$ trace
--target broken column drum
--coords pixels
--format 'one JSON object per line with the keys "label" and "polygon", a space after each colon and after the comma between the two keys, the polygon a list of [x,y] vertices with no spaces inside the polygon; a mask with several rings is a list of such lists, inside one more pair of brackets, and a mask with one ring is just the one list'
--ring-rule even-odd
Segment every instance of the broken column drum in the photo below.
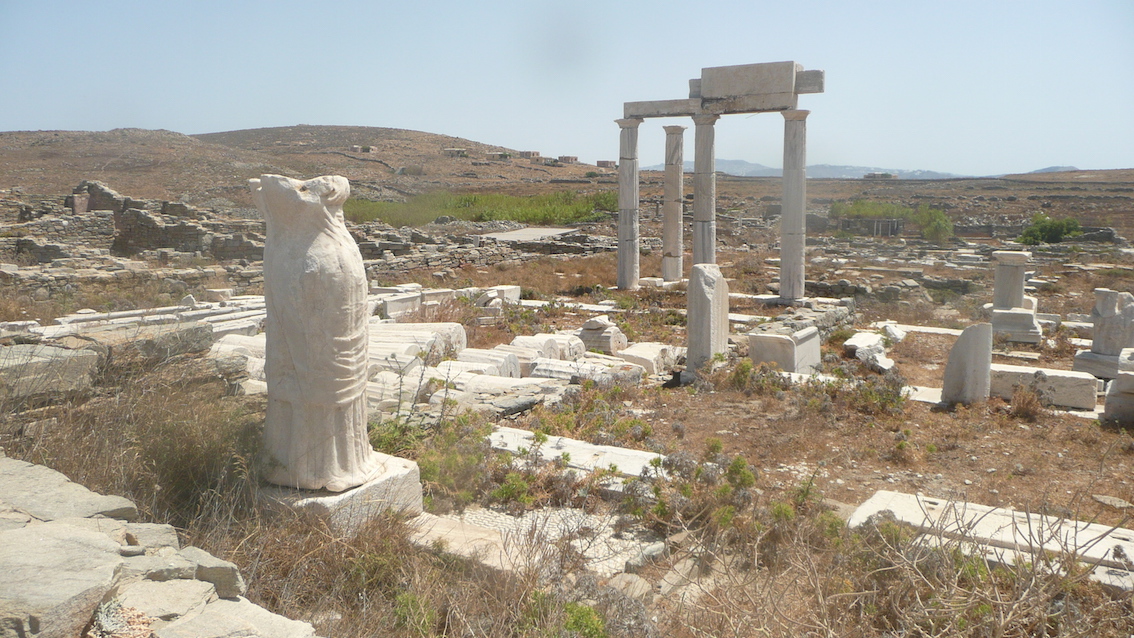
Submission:
{"label": "broken column drum", "polygon": [[366,277],[361,255],[343,220],[342,205],[349,195],[349,182],[341,176],[323,176],[305,182],[272,174],[248,181],[256,204],[266,220],[264,283],[267,310],[265,364],[268,400],[263,449],[268,462],[267,481],[294,488],[340,491],[365,483],[385,470],[381,458],[370,445],[367,427],[368,306]]}
{"label": "broken column drum", "polygon": [[682,236],[683,216],[683,169],[683,134],[687,127],[680,126],[666,126],[665,167],[663,203],[663,242],[662,275],[664,281],[669,282],[681,281],[683,272],[683,240]]}
{"label": "broken column drum", "polygon": [[805,295],[805,242],[806,220],[805,210],[806,194],[806,120],[809,110],[789,110],[783,112],[785,123],[784,163],[782,183],[781,246],[780,297],[789,300],[802,299]]}
{"label": "broken column drum", "polygon": [[620,160],[618,172],[619,184],[618,250],[617,287],[623,290],[637,289],[640,272],[639,243],[639,199],[638,128],[643,120],[637,117],[615,120],[620,127]]}

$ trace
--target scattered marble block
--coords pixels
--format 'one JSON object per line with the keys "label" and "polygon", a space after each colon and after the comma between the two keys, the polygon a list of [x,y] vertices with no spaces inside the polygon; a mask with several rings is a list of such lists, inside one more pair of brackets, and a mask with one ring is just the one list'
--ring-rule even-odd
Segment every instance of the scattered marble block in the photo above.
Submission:
{"label": "scattered marble block", "polygon": [[520,371],[519,376],[523,377],[530,376],[533,365],[535,360],[544,356],[541,350],[537,349],[513,345],[500,344],[495,346],[492,350],[513,354],[518,358]]}
{"label": "scattered marble block", "polygon": [[628,362],[642,366],[649,375],[662,374],[670,370],[676,365],[677,357],[676,349],[667,344],[655,342],[639,342],[619,352],[616,356]]}
{"label": "scattered marble block", "polygon": [[1091,315],[1093,326],[1093,338],[1091,352],[1108,355],[1118,355],[1122,349],[1134,347],[1134,294],[1101,288],[1093,290],[1097,301]]}
{"label": "scattered marble block", "polygon": [[408,293],[391,293],[383,294],[378,296],[378,311],[383,318],[394,319],[416,312],[421,309],[422,297],[420,292],[410,292]]}
{"label": "scattered marble block", "polygon": [[227,302],[233,297],[233,290],[230,288],[225,288],[223,289],[206,289],[204,299],[207,302]]}
{"label": "scattered marble block", "polygon": [[485,363],[495,366],[501,376],[516,378],[521,377],[521,370],[519,358],[513,353],[501,351],[475,348],[467,348],[458,353],[457,361],[476,363]]}
{"label": "scattered marble block", "polygon": [[535,349],[539,351],[542,358],[560,359],[560,353],[559,342],[550,335],[545,334],[538,336],[515,336],[510,345],[519,347]]}
{"label": "scattered marble block", "polygon": [[580,329],[574,333],[582,342],[587,350],[594,350],[609,355],[613,355],[628,346],[628,340],[624,333],[611,321],[607,315],[601,315],[587,320]]}
{"label": "scattered marble block", "polygon": [[101,357],[93,350],[74,350],[37,344],[18,344],[9,346],[0,346],[0,400],[7,399],[19,400],[31,397],[64,394],[83,391],[90,387]]}
{"label": "scattered marble block", "polygon": [[729,327],[728,317],[729,305],[729,287],[717,264],[697,264],[692,267],[687,293],[688,305],[687,320],[687,370],[695,372],[711,362],[717,355],[727,353],[728,349]]}
{"label": "scattered marble block", "polygon": [[1037,368],[991,363],[990,394],[1010,401],[1016,386],[1034,387],[1047,404],[1068,408],[1084,410],[1096,410],[1099,380],[1087,373],[1063,370]]}
{"label": "scattered marble block", "polygon": [[541,338],[546,337],[555,340],[558,345],[559,349],[558,359],[573,361],[578,359],[584,355],[587,351],[587,346],[577,335],[568,333],[558,333],[554,334],[544,333],[535,334],[533,338]]}
{"label": "scattered marble block", "polygon": [[990,323],[981,323],[970,326],[964,330],[951,349],[945,370],[942,391],[942,402],[950,406],[959,403],[966,405],[987,400],[989,396],[991,379],[991,364],[993,341],[993,329]]}
{"label": "scattered marble block", "polygon": [[1034,310],[1029,310],[1022,308],[1015,308],[1006,310],[992,309],[992,325],[995,334],[1005,336],[1008,341],[1026,343],[1039,343],[1042,338],[1042,329],[1037,320]]}
{"label": "scattered marble block", "polygon": [[1087,350],[1075,353],[1072,370],[1088,373],[1100,379],[1113,379],[1117,377],[1119,372],[1119,355],[1109,355],[1097,353]]}
{"label": "scattered marble block", "polygon": [[412,516],[423,513],[423,504],[419,468],[415,462],[377,452],[384,466],[384,472],[377,477],[361,485],[342,492],[335,493],[326,491],[302,490],[273,485],[264,487],[261,492],[265,498],[295,509],[308,510],[327,517],[332,528],[341,533],[353,534],[364,524],[389,509]]}
{"label": "scattered marble block", "polygon": [[819,330],[812,326],[788,335],[771,333],[749,333],[749,357],[756,363],[775,363],[785,372],[808,374],[816,372],[821,362]]}

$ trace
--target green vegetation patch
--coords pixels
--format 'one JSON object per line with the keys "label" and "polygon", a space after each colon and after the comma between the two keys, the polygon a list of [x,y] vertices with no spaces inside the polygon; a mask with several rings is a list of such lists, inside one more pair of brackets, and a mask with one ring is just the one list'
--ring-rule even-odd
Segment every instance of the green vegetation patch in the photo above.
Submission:
{"label": "green vegetation patch", "polygon": [[1041,243],[1058,243],[1067,238],[1073,237],[1081,234],[1079,221],[1071,218],[1055,219],[1049,217],[1043,213],[1037,213],[1032,219],[1030,225],[1024,230],[1019,239],[1020,243],[1027,245],[1037,245]]}
{"label": "green vegetation patch", "polygon": [[865,200],[856,200],[852,202],[836,202],[831,205],[829,216],[834,219],[903,219],[917,226],[923,239],[935,242],[941,242],[953,237],[953,224],[942,210],[933,208],[923,203],[914,209],[899,204],[876,202]]}
{"label": "green vegetation patch", "polygon": [[414,196],[403,203],[349,199],[344,206],[344,214],[351,222],[362,223],[379,220],[396,227],[407,226],[419,226],[430,223],[442,215],[473,222],[507,220],[536,225],[562,225],[600,220],[605,218],[607,212],[617,211],[617,194],[611,191],[585,195],[570,191],[528,196],[518,196],[491,193],[469,194],[458,194],[442,191]]}

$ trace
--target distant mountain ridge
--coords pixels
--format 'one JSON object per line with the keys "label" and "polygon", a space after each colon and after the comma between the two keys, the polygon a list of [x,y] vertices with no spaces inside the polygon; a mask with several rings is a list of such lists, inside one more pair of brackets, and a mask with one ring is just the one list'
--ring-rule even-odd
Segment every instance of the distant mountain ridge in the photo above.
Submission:
{"label": "distant mountain ridge", "polygon": [[[875,167],[849,166],[819,164],[807,166],[807,177],[826,179],[860,179],[869,173],[888,173],[896,175],[900,179],[944,179],[970,177],[970,176],[925,170],[886,169]],[[716,159],[716,170],[730,175],[748,177],[780,177],[783,170],[742,160]],[[691,161],[685,161],[684,172],[692,172],[695,164]],[[644,170],[664,170],[664,165],[656,165],[642,168]]]}

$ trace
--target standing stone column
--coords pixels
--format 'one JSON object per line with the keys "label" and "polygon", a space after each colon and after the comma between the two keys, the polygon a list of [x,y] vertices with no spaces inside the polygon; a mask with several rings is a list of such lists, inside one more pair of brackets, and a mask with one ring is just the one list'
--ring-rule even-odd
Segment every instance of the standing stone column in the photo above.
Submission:
{"label": "standing stone column", "polygon": [[715,146],[715,133],[714,124],[719,119],[718,115],[702,114],[693,116],[695,127],[693,254],[693,264],[715,263],[716,231],[715,215],[716,203]]}
{"label": "standing stone column", "polygon": [[1024,307],[1024,294],[1026,269],[1031,255],[1027,252],[1021,251],[994,251],[992,257],[996,262],[994,280],[994,286],[993,309],[1000,310]]}
{"label": "standing stone column", "polygon": [[806,166],[806,118],[810,112],[806,110],[788,110],[782,112],[785,119],[785,137],[782,185],[780,275],[780,298],[787,300],[798,300],[805,296]]}
{"label": "standing stone column", "polygon": [[729,336],[729,302],[728,295],[729,291],[727,282],[716,264],[694,264],[691,271],[687,293],[687,370],[694,374],[712,361],[717,354],[727,353]]}
{"label": "standing stone column", "polygon": [[643,121],[640,117],[614,120],[620,127],[619,196],[617,287],[622,290],[633,290],[638,288],[640,270],[639,259],[639,176],[638,149],[638,127]]}
{"label": "standing stone column", "polygon": [[662,274],[664,282],[676,282],[682,280],[683,268],[683,134],[687,127],[682,126],[666,126],[665,166],[663,208],[663,245]]}

